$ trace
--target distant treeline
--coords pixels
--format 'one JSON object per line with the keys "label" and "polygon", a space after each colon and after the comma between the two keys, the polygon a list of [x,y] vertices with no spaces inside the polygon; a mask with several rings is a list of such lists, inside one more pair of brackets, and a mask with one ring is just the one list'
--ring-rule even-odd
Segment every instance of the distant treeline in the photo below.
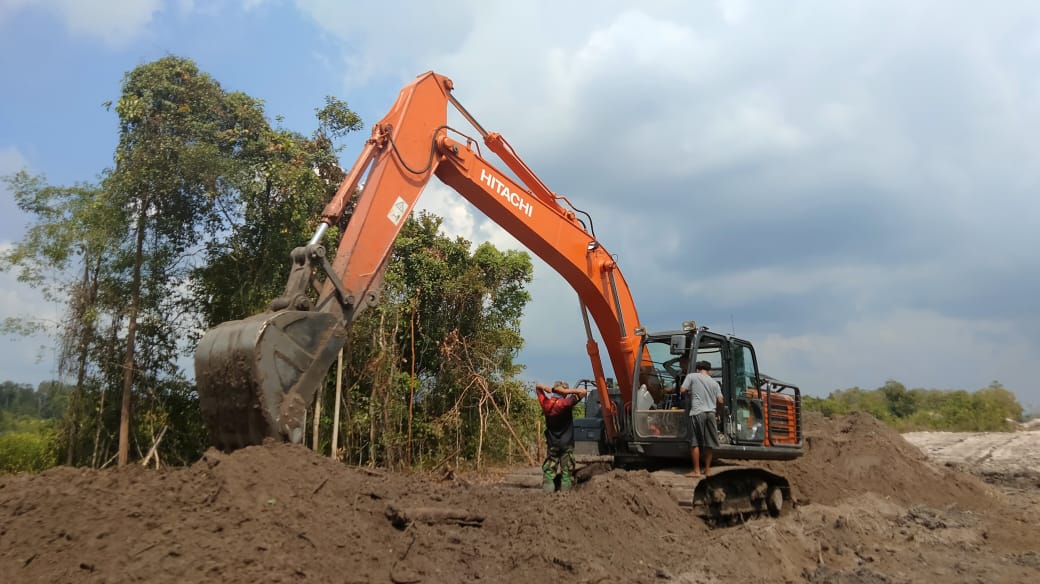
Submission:
{"label": "distant treeline", "polygon": [[826,398],[803,397],[804,410],[820,412],[827,416],[840,415],[858,411],[869,413],[901,431],[1009,431],[1015,428],[1014,422],[1024,421],[1023,409],[1013,393],[995,381],[987,387],[976,391],[908,388],[897,381],[889,380],[881,388],[866,390],[856,387],[831,392]]}
{"label": "distant treeline", "polygon": [[5,381],[0,384],[0,411],[12,416],[30,416],[41,419],[54,419],[61,418],[64,414],[71,391],[70,387],[55,381],[42,382],[38,389],[29,384],[19,384],[9,381]]}

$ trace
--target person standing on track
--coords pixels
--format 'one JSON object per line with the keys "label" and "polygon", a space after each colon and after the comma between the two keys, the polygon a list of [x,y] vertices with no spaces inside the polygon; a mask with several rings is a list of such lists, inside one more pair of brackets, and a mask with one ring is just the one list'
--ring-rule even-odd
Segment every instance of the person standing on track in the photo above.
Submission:
{"label": "person standing on track", "polygon": [[573,485],[575,468],[574,449],[573,407],[588,393],[583,389],[570,389],[566,382],[556,381],[552,388],[536,383],[535,387],[537,396],[544,415],[546,424],[545,435],[547,446],[547,456],[542,466],[543,474],[543,491],[553,493],[556,489],[556,477],[560,477],[559,491],[569,491]]}
{"label": "person standing on track", "polygon": [[718,447],[718,433],[716,421],[716,409],[724,404],[724,401],[719,383],[711,377],[711,364],[706,361],[698,361],[695,365],[695,371],[687,375],[682,384],[681,391],[689,395],[690,405],[689,413],[691,426],[691,455],[693,470],[688,476],[697,477],[701,476],[700,466],[700,455],[703,448],[704,460],[704,476],[710,471],[713,449]]}

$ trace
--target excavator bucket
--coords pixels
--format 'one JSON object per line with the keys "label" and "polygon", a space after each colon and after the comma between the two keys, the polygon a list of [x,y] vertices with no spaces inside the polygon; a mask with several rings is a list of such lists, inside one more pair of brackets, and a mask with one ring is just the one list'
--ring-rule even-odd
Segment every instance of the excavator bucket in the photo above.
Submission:
{"label": "excavator bucket", "polygon": [[195,373],[202,415],[209,431],[211,442],[216,448],[227,451],[261,443],[267,438],[301,443],[304,434],[303,421],[306,409],[340,349],[346,343],[347,331],[334,316],[323,312],[286,311],[266,312],[243,320],[226,322],[208,331],[198,345],[195,355]]}

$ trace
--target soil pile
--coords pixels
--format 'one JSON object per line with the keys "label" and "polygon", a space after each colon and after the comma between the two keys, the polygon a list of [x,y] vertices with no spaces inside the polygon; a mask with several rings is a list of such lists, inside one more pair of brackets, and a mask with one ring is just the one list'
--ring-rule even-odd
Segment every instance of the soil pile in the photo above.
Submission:
{"label": "soil pile", "polygon": [[868,492],[906,504],[923,504],[937,506],[955,505],[975,509],[985,504],[988,488],[975,477],[931,462],[921,450],[907,442],[900,434],[868,414],[858,413],[828,419],[814,411],[805,415],[804,431],[805,455],[794,461],[763,465],[788,478],[792,485],[797,500],[803,504],[812,502],[830,505],[856,495]]}
{"label": "soil pile", "polygon": [[807,454],[798,461],[771,466],[789,477],[803,503],[779,519],[757,518],[732,528],[710,529],[677,504],[645,471],[614,471],[597,476],[565,496],[515,491],[474,476],[433,477],[348,467],[291,445],[271,444],[226,455],[212,451],[190,468],[155,471],[134,467],[101,471],[59,468],[34,476],[0,477],[0,580],[23,582],[212,582],[392,582],[397,583],[570,581],[575,582],[885,582],[952,581],[1023,582],[1040,580],[1040,511],[1026,510],[969,475],[933,465],[899,436],[865,415],[829,420],[812,416],[807,422]]}

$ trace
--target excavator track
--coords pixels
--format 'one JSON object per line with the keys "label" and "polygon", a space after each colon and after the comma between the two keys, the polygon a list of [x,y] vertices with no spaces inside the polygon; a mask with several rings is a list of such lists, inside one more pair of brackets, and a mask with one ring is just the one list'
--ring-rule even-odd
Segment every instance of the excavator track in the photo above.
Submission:
{"label": "excavator track", "polygon": [[788,481],[782,477],[759,468],[740,466],[716,466],[707,476],[696,478],[680,474],[679,482],[672,478],[678,473],[672,472],[670,478],[667,471],[657,471],[655,478],[658,482],[672,490],[674,496],[678,496],[681,505],[690,507],[698,515],[712,522],[723,521],[729,518],[758,515],[780,516],[786,501],[790,501],[790,487]]}

